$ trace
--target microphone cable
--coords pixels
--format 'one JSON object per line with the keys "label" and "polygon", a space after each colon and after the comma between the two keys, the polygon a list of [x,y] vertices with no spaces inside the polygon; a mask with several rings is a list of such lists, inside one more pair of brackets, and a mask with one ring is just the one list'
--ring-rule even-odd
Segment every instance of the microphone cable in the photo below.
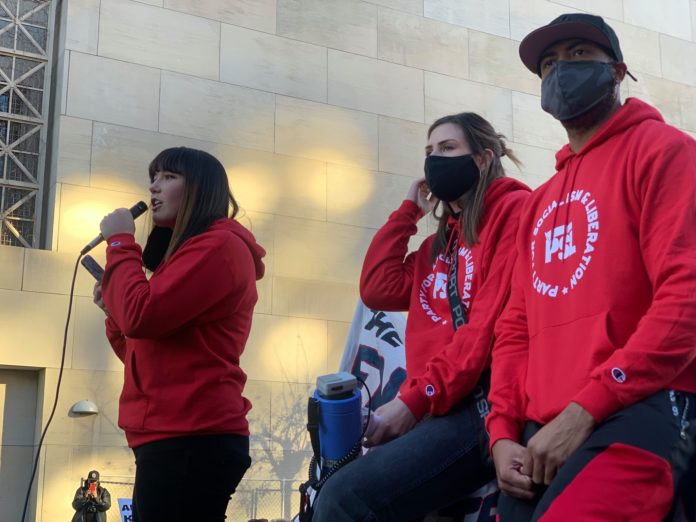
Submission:
{"label": "microphone cable", "polygon": [[55,397],[51,412],[41,435],[34,460],[33,467],[26,495],[22,515],[21,522],[25,521],[31,491],[38,465],[42,445],[57,408],[59,395],[65,363],[65,359],[67,348],[67,339],[72,309],[77,272],[83,254],[81,253],[78,257],[75,265],[70,288],[68,309],[63,340],[61,359],[56,388]]}
{"label": "microphone cable", "polygon": [[[101,234],[85,246],[81,251],[76,261],[73,273],[70,289],[68,309],[64,334],[60,366],[56,388],[56,392],[54,401],[51,412],[40,438],[25,499],[21,522],[25,521],[31,490],[37,470],[40,453],[47,431],[53,419],[57,406],[64,368],[67,348],[67,339],[74,297],[74,291],[77,273],[81,258],[93,248],[105,239]],[[129,210],[134,220],[148,210],[147,203],[140,201],[132,207]]]}

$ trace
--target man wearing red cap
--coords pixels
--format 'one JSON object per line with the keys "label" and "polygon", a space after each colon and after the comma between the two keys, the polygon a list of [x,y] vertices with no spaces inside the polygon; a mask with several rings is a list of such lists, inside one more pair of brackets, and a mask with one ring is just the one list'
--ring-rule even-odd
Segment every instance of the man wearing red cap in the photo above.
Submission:
{"label": "man wearing red cap", "polygon": [[628,73],[615,32],[598,16],[568,13],[529,34],[520,44],[520,56],[528,69],[542,78],[541,106],[565,126],[569,142],[556,154],[556,174],[532,194],[521,219],[517,241],[518,256],[510,299],[497,327],[490,398],[493,409],[486,422],[500,487],[499,517],[501,521],[661,521],[667,516],[693,454],[696,401],[696,140],[665,123],[657,110],[636,98],[621,102],[619,85]]}

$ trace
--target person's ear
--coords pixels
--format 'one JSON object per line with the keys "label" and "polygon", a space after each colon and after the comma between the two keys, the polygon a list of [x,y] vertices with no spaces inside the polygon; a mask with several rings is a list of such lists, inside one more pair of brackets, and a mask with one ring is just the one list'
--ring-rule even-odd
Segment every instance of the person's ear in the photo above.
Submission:
{"label": "person's ear", "polygon": [[473,156],[476,163],[478,167],[481,172],[485,172],[489,165],[492,164],[494,158],[494,154],[491,149],[485,148],[482,154],[476,154]]}
{"label": "person's ear", "polygon": [[620,63],[614,63],[612,67],[613,72],[615,80],[619,85],[623,81],[627,73],[627,65],[622,62]]}

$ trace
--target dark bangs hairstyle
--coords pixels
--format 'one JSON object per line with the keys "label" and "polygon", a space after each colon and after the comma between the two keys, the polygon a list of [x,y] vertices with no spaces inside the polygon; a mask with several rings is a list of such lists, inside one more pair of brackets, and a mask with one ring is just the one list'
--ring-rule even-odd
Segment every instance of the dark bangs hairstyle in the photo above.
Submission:
{"label": "dark bangs hairstyle", "polygon": [[[507,148],[504,135],[497,133],[491,124],[478,114],[471,112],[465,112],[457,114],[445,116],[435,121],[428,129],[427,136],[430,137],[434,129],[443,124],[450,123],[456,125],[461,128],[472,153],[483,165],[478,183],[456,201],[461,211],[459,217],[461,232],[461,238],[467,247],[472,248],[478,241],[478,234],[481,220],[485,212],[484,200],[487,189],[494,180],[505,176],[505,172],[501,162],[501,156],[507,156],[518,166],[522,165],[512,151]],[[438,226],[432,246],[430,257],[432,262],[446,249],[448,241],[447,221],[452,213],[449,206],[439,201],[433,210],[433,214],[438,221]],[[486,150],[491,150],[492,158],[486,154]],[[437,214],[438,208],[441,208],[441,214]]]}
{"label": "dark bangs hairstyle", "polygon": [[157,173],[166,171],[182,175],[185,181],[184,193],[168,245],[162,259],[166,260],[187,240],[207,230],[214,221],[226,217],[236,217],[239,207],[231,192],[226,171],[219,160],[205,151],[184,147],[176,147],[163,150],[153,159],[148,168],[151,183]]}

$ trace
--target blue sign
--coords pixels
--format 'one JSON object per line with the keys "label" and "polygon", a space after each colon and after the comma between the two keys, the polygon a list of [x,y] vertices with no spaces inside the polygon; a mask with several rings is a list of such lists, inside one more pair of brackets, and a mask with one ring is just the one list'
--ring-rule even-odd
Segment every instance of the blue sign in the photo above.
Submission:
{"label": "blue sign", "polygon": [[132,507],[132,499],[128,498],[117,498],[118,502],[120,517],[121,522],[133,522]]}

